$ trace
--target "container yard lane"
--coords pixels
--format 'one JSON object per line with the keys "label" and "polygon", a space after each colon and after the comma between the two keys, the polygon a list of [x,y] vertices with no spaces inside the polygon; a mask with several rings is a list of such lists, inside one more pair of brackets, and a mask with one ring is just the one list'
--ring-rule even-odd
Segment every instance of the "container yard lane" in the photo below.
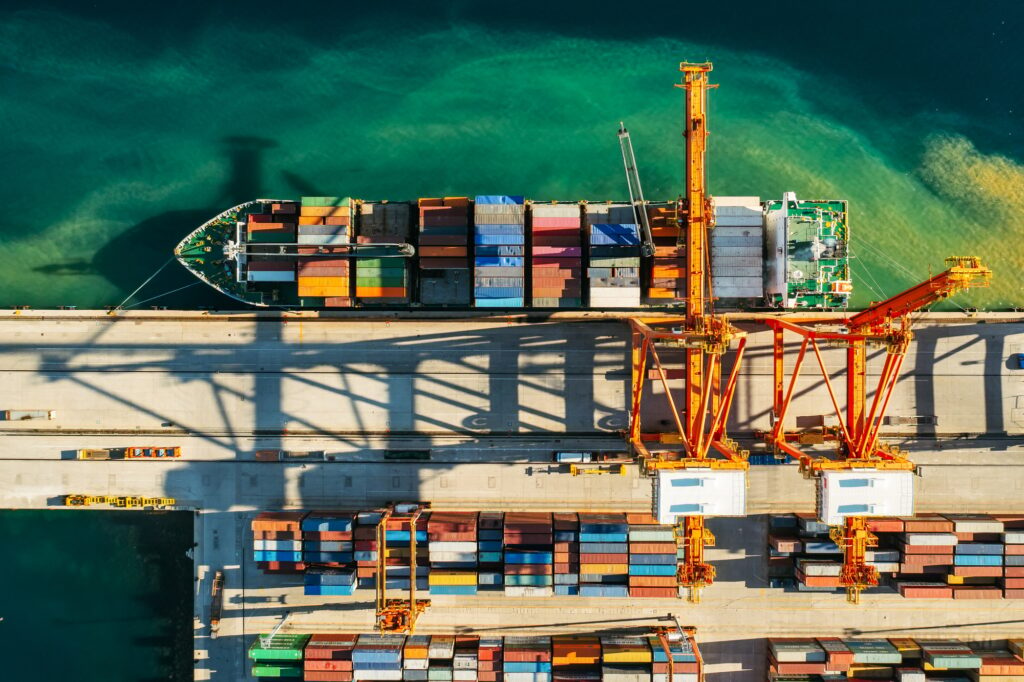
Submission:
{"label": "container yard lane", "polygon": [[[196,510],[196,678],[233,680],[246,678],[243,650],[254,633],[267,631],[286,617],[292,631],[370,631],[374,612],[363,596],[334,601],[302,596],[301,577],[263,574],[252,565],[250,521],[256,511],[287,508],[369,508],[389,501],[424,500],[441,509],[649,511],[651,486],[632,469],[624,476],[572,476],[551,461],[557,450],[618,451],[630,382],[627,326],[603,316],[524,325],[519,318],[447,320],[317,319],[153,312],[108,316],[101,313],[9,311],[0,314],[0,410],[53,411],[53,417],[0,422],[0,494],[5,508],[57,507],[66,493],[174,497],[179,505]],[[1004,635],[1024,622],[1024,600],[987,601],[984,609],[956,600],[904,600],[893,594],[867,595],[882,608],[843,608],[842,594],[793,594],[766,588],[764,513],[813,510],[814,490],[791,466],[753,466],[749,476],[748,519],[709,519],[719,544],[707,553],[720,576],[697,607],[669,599],[633,600],[629,609],[607,609],[608,601],[581,597],[568,600],[438,597],[419,623],[422,633],[449,631],[453,622],[503,634],[534,630],[568,632],[647,625],[672,611],[699,628],[703,652],[722,680],[763,679],[764,635],[908,636],[941,631],[944,636]],[[922,467],[917,483],[918,512],[1024,511],[1024,373],[1017,361],[1024,348],[1024,324],[1013,316],[983,315],[949,324],[924,316],[892,400],[885,435],[901,443]],[[768,427],[772,391],[771,334],[749,320],[739,322],[751,332],[733,414],[732,435],[752,445],[754,430]],[[182,458],[168,461],[82,461],[79,449],[116,449],[134,446],[181,447]],[[805,419],[831,411],[825,388],[809,373],[798,386],[791,412]],[[209,639],[209,595],[214,573],[225,572],[224,611],[217,640]],[[827,367],[842,367],[842,350],[824,351]],[[654,429],[668,414],[644,415]],[[878,373],[881,358],[874,356],[868,370]]]}

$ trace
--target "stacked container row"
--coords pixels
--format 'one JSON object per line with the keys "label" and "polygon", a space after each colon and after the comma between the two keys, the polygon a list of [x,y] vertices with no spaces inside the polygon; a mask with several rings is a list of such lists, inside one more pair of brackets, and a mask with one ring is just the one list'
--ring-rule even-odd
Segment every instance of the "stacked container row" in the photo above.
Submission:
{"label": "stacked container row", "polygon": [[[910,518],[876,517],[868,520],[868,528],[878,536],[878,547],[868,553],[868,559],[902,596],[913,598],[996,599],[1001,598],[1024,598],[1024,515],[988,515],[928,514]],[[841,550],[827,539],[828,527],[808,514],[773,517],[769,540],[771,552],[769,575],[781,578],[794,574],[798,589],[828,591],[840,589]]]}
{"label": "stacked container row", "polygon": [[476,307],[523,307],[525,299],[525,205],[523,196],[489,195],[479,195],[474,200],[474,303]]}
{"label": "stacked container row", "polygon": [[531,268],[532,302],[533,307],[581,308],[583,298],[582,281],[581,206],[575,203],[553,204],[532,204],[530,208],[532,252]]}
{"label": "stacked container row", "polygon": [[1024,679],[1024,639],[1011,639],[979,646],[952,639],[914,639],[908,638],[870,639],[812,638],[769,638],[767,650],[767,680],[789,680],[796,682],[838,679],[885,679],[900,682],[924,682],[937,679],[962,682],[1007,682]]}
{"label": "stacked container row", "polygon": [[301,255],[298,261],[298,297],[312,305],[322,304],[328,307],[346,307],[351,305],[351,298],[348,260],[341,255],[330,256],[332,248],[350,244],[352,232],[351,198],[346,197],[304,197],[299,211],[297,241]]}
{"label": "stacked container row", "polygon": [[[409,301],[409,290],[407,258],[393,255],[384,256],[388,253],[394,254],[394,248],[389,250],[382,247],[378,258],[372,250],[360,250],[360,257],[356,262],[356,296],[360,303],[370,305],[407,305]],[[357,242],[361,244],[401,244],[410,242],[410,226],[409,203],[363,203],[360,207]]]}
{"label": "stacked container row", "polygon": [[686,297],[686,248],[677,244],[682,230],[678,220],[678,210],[674,204],[650,204],[647,209],[655,249],[646,294],[648,301],[655,304],[672,302]]}
{"label": "stacked container row", "polygon": [[446,197],[442,198],[421,198],[418,203],[419,213],[419,278],[420,302],[425,305],[445,305],[462,306],[469,305],[471,300],[470,277],[471,268],[469,247],[470,207],[468,197]]}
{"label": "stacked container row", "polygon": [[764,295],[764,219],[759,197],[715,197],[715,227],[710,234],[712,285],[713,295],[723,299],[751,299],[762,300]]}
{"label": "stacked container row", "polygon": [[431,595],[476,595],[478,588],[477,563],[478,559],[478,515],[473,512],[432,512],[427,525],[429,545],[429,559],[430,563],[429,586]]}
{"label": "stacked container row", "polygon": [[301,521],[307,515],[303,512],[263,512],[253,520],[251,526],[253,533],[253,557],[260,569],[269,573],[296,573],[304,571],[307,566],[303,561]]}
{"label": "stacked container row", "polygon": [[[533,512],[450,512],[434,510],[423,513],[415,530],[417,588],[438,596],[476,595],[479,591],[504,591],[507,596],[598,596],[670,598],[677,596],[677,550],[671,526],[658,525],[651,514],[592,514]],[[253,522],[257,562],[268,570],[305,571],[306,595],[350,596],[356,588],[372,588],[377,578],[379,511],[355,512],[318,511],[259,514]],[[408,519],[391,517],[385,530],[388,589],[407,590],[411,584],[411,531]],[[281,527],[265,538],[268,529]]]}
{"label": "stacked container row", "polygon": [[[254,675],[301,678],[321,682],[357,682],[363,680],[395,680],[449,682],[570,682],[612,680],[616,682],[700,682],[699,652],[686,639],[668,638],[664,641],[653,635],[601,636],[595,635],[479,637],[472,635],[412,635],[342,634],[286,635],[258,636],[249,649]],[[668,680],[670,666],[675,676]]]}
{"label": "stacked container row", "polygon": [[639,230],[631,205],[589,204],[585,207],[589,239],[589,306],[597,308],[634,308],[640,306],[640,241]]}

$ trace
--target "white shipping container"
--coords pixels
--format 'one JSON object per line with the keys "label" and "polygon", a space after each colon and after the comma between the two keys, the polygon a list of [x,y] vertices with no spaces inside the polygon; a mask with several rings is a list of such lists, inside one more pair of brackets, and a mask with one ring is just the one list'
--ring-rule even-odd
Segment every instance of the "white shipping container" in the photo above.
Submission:
{"label": "white shipping container", "polygon": [[247,273],[247,279],[251,282],[290,282],[295,281],[296,275],[294,271],[257,271],[249,270]]}
{"label": "white shipping container", "polygon": [[550,682],[550,673],[538,672],[504,672],[503,675],[504,682]]}
{"label": "white shipping container", "polygon": [[711,247],[712,263],[718,256],[741,257],[754,257],[759,258],[763,255],[761,246],[747,246],[725,245],[716,246],[713,243]]}
{"label": "white shipping container", "polygon": [[[672,677],[672,682],[698,682],[698,675],[695,673],[675,673]],[[652,676],[652,682],[668,682],[669,677],[668,674],[662,673],[654,673]]]}
{"label": "white shipping container", "polygon": [[431,558],[435,553],[453,552],[458,553],[463,552],[475,552],[477,548],[477,543],[473,541],[430,541],[429,546]]}
{"label": "white shipping container", "polygon": [[550,597],[554,596],[554,591],[553,587],[519,586],[504,586],[504,595],[507,597]]}
{"label": "white shipping container", "polygon": [[990,517],[974,515],[960,515],[950,514],[945,517],[953,522],[955,532],[960,533],[1002,533],[1004,530],[1004,523]]}
{"label": "white shipping container", "polygon": [[714,291],[714,295],[718,298],[722,299],[733,298],[761,298],[763,294],[761,289],[746,287],[739,288],[735,287],[720,287],[716,285]]}
{"label": "white shipping container", "polygon": [[958,542],[956,535],[952,533],[909,533],[905,535],[905,542],[909,545],[940,546],[955,546]]}
{"label": "white shipping container", "polygon": [[254,540],[254,550],[261,551],[302,551],[302,540]]}
{"label": "white shipping container", "polygon": [[[434,552],[432,549],[429,553],[430,562],[473,562],[477,561],[477,556],[475,548],[472,552]],[[477,543],[471,543],[475,547]]]}
{"label": "white shipping container", "polygon": [[798,642],[771,642],[770,651],[777,661],[781,663],[825,662],[827,658],[826,652],[815,642],[804,643]]}
{"label": "white shipping container", "polygon": [[475,667],[472,669],[455,669],[453,672],[453,681],[474,682],[477,678],[477,671]]}
{"label": "white shipping container", "polygon": [[1005,544],[1024,544],[1024,531],[1008,531],[1003,534],[1003,540]]}
{"label": "white shipping container", "polygon": [[874,562],[868,561],[867,563],[874,566],[879,573],[899,573],[901,570],[901,566],[900,562]]}
{"label": "white shipping container", "polygon": [[577,204],[531,204],[531,211],[533,216],[545,218],[552,217],[569,217],[580,218],[580,206]]}
{"label": "white shipping container", "polygon": [[751,215],[726,215],[716,211],[716,226],[713,230],[712,235],[721,227],[761,227],[763,222],[763,218],[761,214]]}
{"label": "white shipping container", "polygon": [[763,258],[750,256],[742,257],[736,257],[725,255],[719,255],[712,258],[712,271],[717,273],[719,268],[746,267],[755,267],[761,270],[763,266]]}
{"label": "white shipping container", "polygon": [[927,679],[926,674],[923,670],[914,668],[896,668],[896,678],[897,682],[926,682]]}
{"label": "white shipping container", "polygon": [[801,559],[797,561],[798,568],[803,571],[805,575],[819,577],[837,577],[841,574],[842,563],[838,562],[830,562]]}
{"label": "white shipping container", "polygon": [[717,239],[728,237],[744,237],[755,238],[759,240],[763,238],[763,229],[759,226],[738,226],[720,225],[713,228],[711,235],[711,243],[714,244]]}
{"label": "white shipping container", "polygon": [[713,197],[716,213],[720,212],[725,215],[748,215],[754,213],[760,213],[762,209],[760,196],[716,196]]}
{"label": "white shipping container", "polygon": [[429,666],[429,659],[425,658],[411,658],[405,657],[403,663],[403,668],[411,670],[427,670]]}
{"label": "white shipping container", "polygon": [[892,562],[899,562],[901,554],[899,550],[867,550],[865,553],[866,560],[869,562],[881,563]]}

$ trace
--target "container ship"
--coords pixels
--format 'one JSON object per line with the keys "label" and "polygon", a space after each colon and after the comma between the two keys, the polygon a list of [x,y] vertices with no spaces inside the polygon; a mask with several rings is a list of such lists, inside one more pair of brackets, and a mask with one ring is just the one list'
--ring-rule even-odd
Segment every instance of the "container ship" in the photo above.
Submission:
{"label": "container ship", "polygon": [[[549,310],[574,309],[599,310],[669,308],[681,305],[686,296],[685,209],[682,201],[651,202],[539,201],[511,195],[480,195],[473,197],[420,198],[416,201],[371,201],[341,196],[303,197],[299,200],[259,199],[230,208],[193,230],[175,249],[176,258],[197,277],[229,297],[252,306],[319,309],[431,309]],[[706,242],[709,246],[710,292],[719,309],[845,309],[852,291],[848,257],[849,231],[848,206],[846,200],[803,200],[788,192],[780,199],[762,201],[758,196],[715,197]]]}

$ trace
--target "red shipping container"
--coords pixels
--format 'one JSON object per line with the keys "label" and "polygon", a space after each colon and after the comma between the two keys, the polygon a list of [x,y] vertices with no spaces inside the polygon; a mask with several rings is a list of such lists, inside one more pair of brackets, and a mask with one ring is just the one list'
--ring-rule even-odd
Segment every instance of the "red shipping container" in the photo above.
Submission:
{"label": "red shipping container", "polygon": [[581,562],[587,563],[606,564],[628,564],[628,553],[581,553],[580,558]]}
{"label": "red shipping container", "polygon": [[904,524],[904,532],[909,533],[925,533],[929,532],[948,533],[954,533],[954,523],[938,514],[928,513],[924,513],[913,517],[902,517]]}
{"label": "red shipping container", "polygon": [[868,530],[877,533],[881,532],[896,533],[902,533],[904,530],[904,521],[895,517],[880,517],[878,518],[869,518],[866,520]]}
{"label": "red shipping container", "polygon": [[633,554],[675,554],[677,550],[676,544],[668,542],[635,542],[629,544],[629,552]]}
{"label": "red shipping container", "polygon": [[[944,552],[931,551],[921,552],[905,552],[903,556],[903,562],[910,564],[923,564],[927,563],[936,564],[942,564],[948,561],[948,565],[953,565],[954,557],[952,547],[950,547],[950,552]],[[927,548],[930,550],[941,549],[937,546]]]}
{"label": "red shipping container", "polygon": [[1004,554],[1010,556],[1019,556],[1024,555],[1024,544],[1008,544],[1004,546]]}
{"label": "red shipping container", "polygon": [[351,307],[351,298],[343,297],[326,297],[323,304],[327,307]]}
{"label": "red shipping container", "polygon": [[993,514],[992,517],[1004,523],[1004,530],[1017,530],[1024,529],[1024,515],[1016,514],[1009,514],[1003,515],[997,514]]}
{"label": "red shipping container", "polygon": [[1003,595],[1001,589],[997,587],[973,586],[954,586],[953,599],[1001,599]]}
{"label": "red shipping container", "polygon": [[801,662],[779,663],[769,654],[770,665],[776,670],[779,675],[788,675],[821,674],[825,672],[825,662]]}
{"label": "red shipping container", "polygon": [[630,576],[628,584],[632,587],[674,587],[678,585],[677,577],[672,576]]}
{"label": "red shipping container", "polygon": [[323,225],[333,225],[350,226],[350,216],[323,216]]}
{"label": "red shipping container", "polygon": [[496,672],[491,672],[477,671],[477,678],[478,682],[497,682],[500,673]]}
{"label": "red shipping container", "polygon": [[531,223],[532,229],[555,228],[574,228],[578,231],[580,229],[582,221],[579,217],[545,217],[532,217]]}
{"label": "red shipping container", "polygon": [[810,587],[841,587],[840,576],[807,576],[798,570],[796,573],[797,580]]}
{"label": "red shipping container", "polygon": [[504,573],[507,575],[550,575],[553,567],[549,564],[506,564],[504,566]]}
{"label": "red shipping container", "polygon": [[1005,588],[1016,589],[1024,589],[1024,578],[1003,578],[1003,585]]}
{"label": "red shipping container", "polygon": [[[304,662],[304,667],[306,671],[314,670],[331,671],[350,671],[354,668],[351,660],[330,660],[324,659],[316,660],[312,660],[307,656]],[[351,649],[348,654],[351,656]]]}
{"label": "red shipping container", "polygon": [[652,587],[629,587],[629,593],[630,597],[639,598],[674,598],[678,597],[678,592],[677,588]]}
{"label": "red shipping container", "polygon": [[274,562],[257,562],[257,567],[264,572],[270,574],[294,574],[303,572],[306,568],[306,564],[302,563]]}
{"label": "red shipping container", "polygon": [[420,246],[420,257],[437,258],[466,257],[468,254],[468,249],[464,246]]}
{"label": "red shipping container", "polygon": [[1004,598],[1011,599],[1024,599],[1024,589],[1004,589],[1003,594]]}
{"label": "red shipping container", "polygon": [[354,676],[354,672],[330,671],[318,671],[308,670],[304,672],[304,679],[308,682],[351,682]]}
{"label": "red shipping container", "polygon": [[1010,578],[1024,577],[1024,566],[1008,566],[1004,567],[1004,576]]}
{"label": "red shipping container", "polygon": [[280,220],[274,216],[270,214],[249,214],[247,223],[267,223],[280,222]]}

